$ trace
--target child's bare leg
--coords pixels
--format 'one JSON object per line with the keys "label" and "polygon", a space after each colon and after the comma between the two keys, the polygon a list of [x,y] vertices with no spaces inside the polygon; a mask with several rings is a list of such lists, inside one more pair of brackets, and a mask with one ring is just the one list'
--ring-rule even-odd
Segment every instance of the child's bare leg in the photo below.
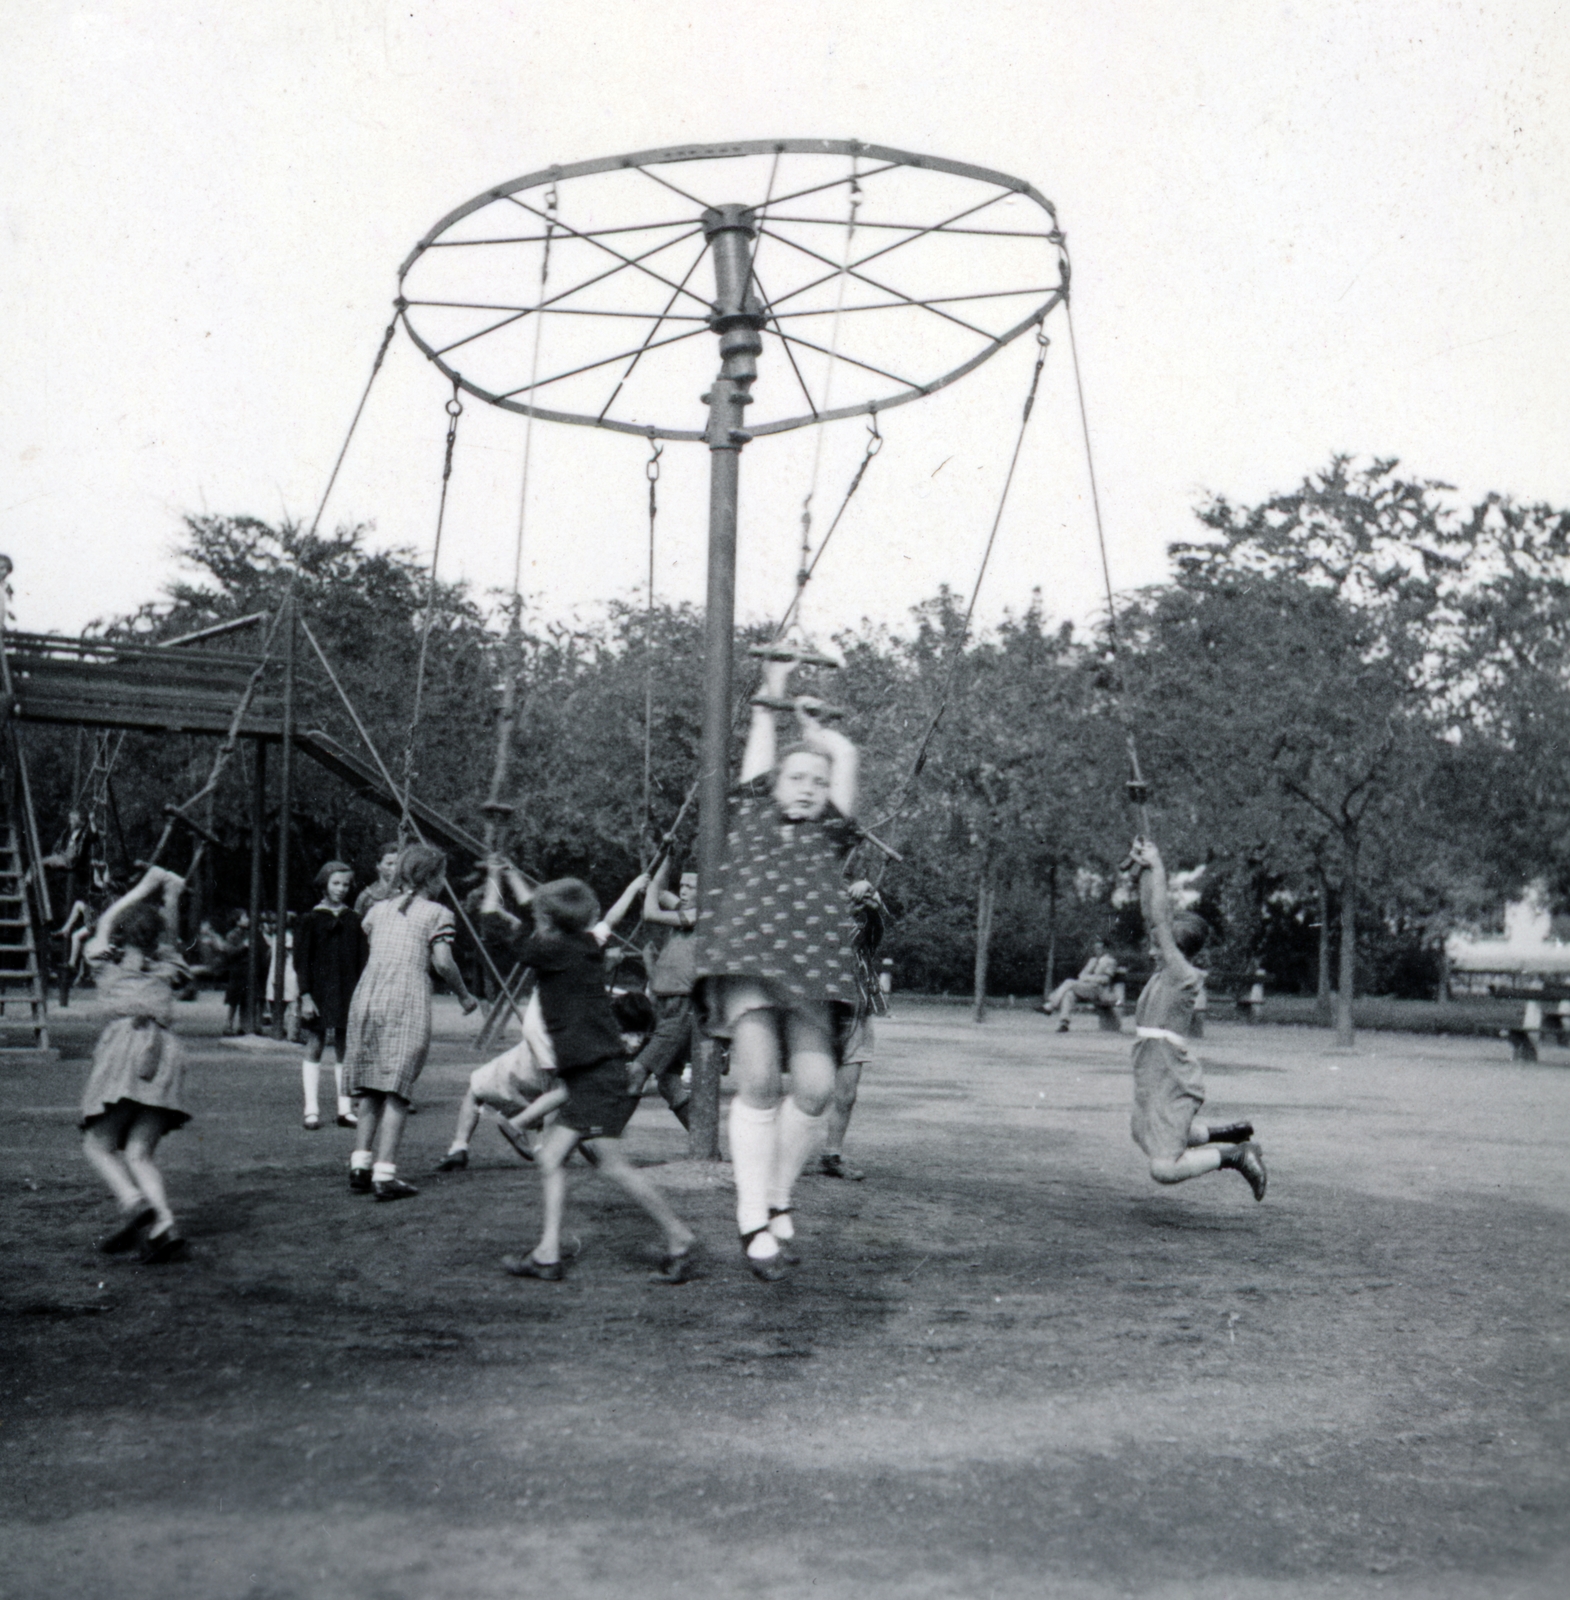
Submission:
{"label": "child's bare leg", "polygon": [[731,1052],[732,1072],[738,1082],[728,1122],[736,1196],[738,1229],[747,1243],[748,1257],[756,1263],[770,1263],[779,1256],[777,1241],[768,1233],[770,1184],[777,1157],[781,1081],[776,1013],[771,1008],[746,1012],[735,1023]]}
{"label": "child's bare leg", "polygon": [[164,1114],[156,1109],[142,1108],[131,1125],[125,1147],[125,1162],[140,1191],[154,1208],[156,1216],[153,1232],[157,1234],[173,1227],[174,1218],[168,1202],[162,1176],[153,1159],[155,1150],[168,1125]]}
{"label": "child's bare leg", "polygon": [[139,1208],[146,1199],[132,1176],[120,1151],[123,1138],[137,1111],[135,1106],[122,1102],[109,1108],[84,1131],[82,1153],[112,1191],[122,1210],[129,1212]]}
{"label": "child's bare leg", "polygon": [[542,1225],[540,1238],[532,1253],[533,1259],[540,1264],[552,1264],[560,1261],[560,1240],[567,1186],[564,1164],[579,1140],[578,1131],[558,1124],[549,1130],[536,1148],[536,1161],[542,1175]]}
{"label": "child's bare leg", "polygon": [[1150,1175],[1156,1182],[1169,1185],[1187,1181],[1216,1170],[1221,1166],[1222,1147],[1208,1146],[1189,1148],[1176,1158],[1152,1158],[1150,1162]]}
{"label": "child's bare leg", "polygon": [[356,1134],[355,1144],[350,1156],[351,1187],[368,1188],[374,1163],[373,1150],[387,1097],[379,1091],[362,1091],[355,1099]]}
{"label": "child's bare leg", "polygon": [[841,1154],[845,1137],[857,1099],[862,1062],[849,1060],[838,1067],[835,1072],[834,1090],[827,1112],[824,1155]]}
{"label": "child's bare leg", "polygon": [[467,1090],[459,1110],[454,1136],[449,1149],[449,1153],[468,1149],[481,1115],[480,1105],[472,1089]]}
{"label": "child's bare leg", "polygon": [[676,1214],[663,1193],[646,1175],[631,1165],[619,1138],[601,1137],[591,1142],[600,1173],[619,1188],[654,1220],[664,1234],[668,1254],[679,1254],[689,1248],[696,1235]]}
{"label": "child's bare leg", "polygon": [[382,1097],[381,1111],[376,1132],[375,1150],[377,1167],[394,1167],[410,1104],[396,1094],[388,1093]]}

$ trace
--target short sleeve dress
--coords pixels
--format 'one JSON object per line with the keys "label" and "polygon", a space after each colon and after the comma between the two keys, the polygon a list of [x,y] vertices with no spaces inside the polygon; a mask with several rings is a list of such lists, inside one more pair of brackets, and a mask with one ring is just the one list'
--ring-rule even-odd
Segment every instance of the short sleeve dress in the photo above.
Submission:
{"label": "short sleeve dress", "polygon": [[169,1029],[173,1018],[172,982],[182,976],[183,968],[172,962],[142,959],[139,952],[128,951],[118,957],[108,952],[93,961],[100,1008],[111,1018],[96,1043],[81,1106],[80,1126],[84,1127],[123,1100],[164,1112],[167,1130],[179,1127],[191,1118],[184,1102],[185,1054],[181,1040]]}
{"label": "short sleeve dress", "polygon": [[702,885],[695,963],[711,1032],[717,1024],[716,979],[745,979],[762,986],[777,1010],[816,1012],[825,1006],[854,1015],[860,996],[853,946],[858,930],[846,896],[843,862],[861,837],[856,824],[831,806],[816,820],[786,820],[773,801],[771,779],[766,774],[739,786],[733,794],[724,859],[713,883]]}
{"label": "short sleeve dress", "polygon": [[436,944],[452,942],[455,924],[450,910],[420,896],[402,895],[373,904],[362,923],[370,951],[350,1003],[345,1058],[345,1089],[350,1094],[371,1090],[411,1098],[413,1086],[425,1064],[431,1033],[431,953]]}
{"label": "short sleeve dress", "polygon": [[1151,1159],[1174,1159],[1185,1152],[1190,1125],[1205,1101],[1202,1067],[1187,1041],[1204,974],[1188,966],[1180,972],[1165,964],[1156,969],[1140,994],[1135,1013],[1136,1038],[1133,1053],[1135,1103],[1131,1121],[1132,1136]]}

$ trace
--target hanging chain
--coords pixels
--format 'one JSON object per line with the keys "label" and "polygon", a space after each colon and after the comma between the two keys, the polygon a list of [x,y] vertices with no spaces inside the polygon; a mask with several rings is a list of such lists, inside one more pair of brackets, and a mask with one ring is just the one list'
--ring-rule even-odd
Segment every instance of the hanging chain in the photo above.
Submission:
{"label": "hanging chain", "polygon": [[652,685],[653,659],[653,624],[655,589],[656,553],[657,490],[663,446],[658,444],[651,427],[650,436],[651,453],[645,467],[648,490],[648,567],[645,647],[646,651],[643,768],[643,833],[645,840],[652,836],[652,748],[653,708]]}
{"label": "hanging chain", "polygon": [[448,419],[438,512],[422,625],[414,695],[403,760],[403,790],[402,801],[405,827],[408,820],[408,808],[415,771],[414,763],[416,738],[422,715],[429,640],[434,620],[437,578],[449,483],[451,477],[458,424],[463,411],[458,385],[455,379],[452,396],[444,406]]}
{"label": "hanging chain", "polygon": [[545,294],[548,282],[551,251],[557,221],[558,193],[554,182],[547,191],[544,201],[547,217],[540,272],[538,303],[533,312],[536,318],[529,388],[529,409],[526,416],[522,474],[514,559],[512,588],[515,596],[520,592],[522,554],[526,520],[531,459],[535,396],[534,391],[538,376],[543,328]]}

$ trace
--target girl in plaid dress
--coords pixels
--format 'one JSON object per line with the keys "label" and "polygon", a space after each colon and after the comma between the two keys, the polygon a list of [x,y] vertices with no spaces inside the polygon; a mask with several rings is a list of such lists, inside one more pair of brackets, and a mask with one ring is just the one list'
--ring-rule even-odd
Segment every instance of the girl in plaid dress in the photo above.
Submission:
{"label": "girl in plaid dress", "polygon": [[[790,1259],[783,1247],[795,1236],[791,1217],[793,1184],[824,1140],[825,1112],[834,1089],[839,1039],[856,1013],[860,992],[852,946],[857,930],[846,896],[842,865],[861,835],[853,822],[859,757],[848,739],[817,721],[810,699],[795,701],[802,741],[777,760],[774,713],[755,703],[722,866],[714,884],[703,883],[696,964],[709,1031],[731,1040],[731,1065],[738,1086],[728,1116],[738,1224],[749,1266],[758,1277],[772,1281]],[[792,663],[768,659],[760,701],[782,698]],[[790,1071],[790,1095],[783,1094],[783,1070]]]}
{"label": "girl in plaid dress", "polygon": [[378,1201],[408,1198],[419,1191],[396,1176],[396,1159],[414,1084],[424,1066],[430,1039],[432,972],[459,997],[466,1014],[478,1004],[466,987],[451,950],[454,928],[452,912],[436,903],[445,883],[446,857],[439,849],[414,844],[399,855],[396,896],[373,904],[362,921],[370,953],[353,995],[349,1012],[345,1070],[347,1091],[356,1097],[357,1138],[350,1160],[350,1189],[373,1193]]}

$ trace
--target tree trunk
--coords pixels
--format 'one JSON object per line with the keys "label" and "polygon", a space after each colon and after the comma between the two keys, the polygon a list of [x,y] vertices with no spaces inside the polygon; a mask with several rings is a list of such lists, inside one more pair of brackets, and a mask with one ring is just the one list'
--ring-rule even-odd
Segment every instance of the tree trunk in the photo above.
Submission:
{"label": "tree trunk", "polygon": [[1055,988],[1055,973],[1058,887],[1057,880],[1057,863],[1053,862],[1049,869],[1049,925],[1043,996],[1044,1005]]}
{"label": "tree trunk", "polygon": [[1441,935],[1438,961],[1439,971],[1436,992],[1436,1002],[1442,1005],[1448,1004],[1451,998],[1450,989],[1451,966],[1448,950],[1448,931]]}
{"label": "tree trunk", "polygon": [[983,860],[977,899],[976,944],[975,955],[973,1021],[978,1023],[985,1022],[989,958],[995,900],[995,876],[993,854],[989,846]]}
{"label": "tree trunk", "polygon": [[1353,1006],[1356,950],[1355,923],[1357,892],[1358,841],[1355,832],[1348,832],[1343,839],[1345,866],[1342,889],[1340,944],[1339,955],[1339,987],[1336,999],[1335,1043],[1338,1048],[1350,1048],[1354,1045]]}
{"label": "tree trunk", "polygon": [[1331,1018],[1332,996],[1331,971],[1330,906],[1329,883],[1322,870],[1318,876],[1319,919],[1316,1006],[1322,1021],[1328,1024]]}

